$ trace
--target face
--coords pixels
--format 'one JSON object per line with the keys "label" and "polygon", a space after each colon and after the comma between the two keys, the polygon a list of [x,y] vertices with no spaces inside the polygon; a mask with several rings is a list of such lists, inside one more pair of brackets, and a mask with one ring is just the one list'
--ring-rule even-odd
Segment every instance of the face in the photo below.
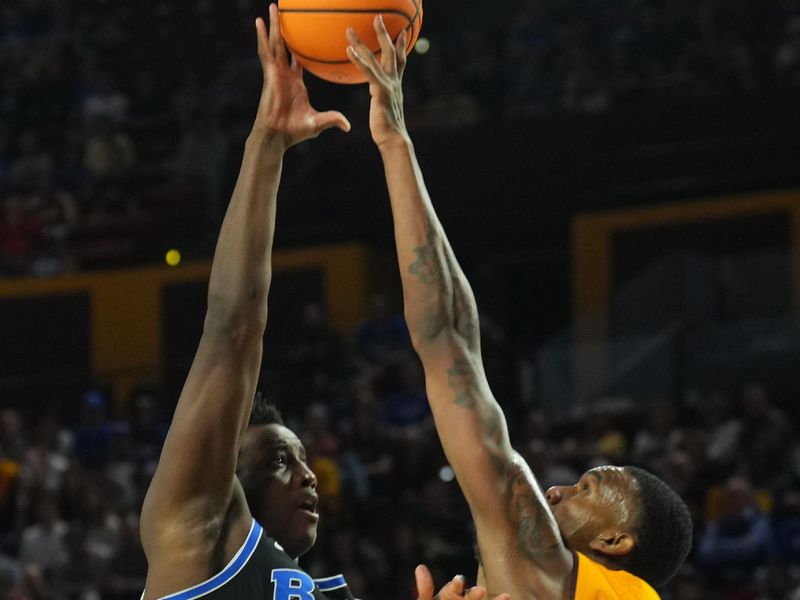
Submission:
{"label": "face", "polygon": [[605,552],[607,543],[616,535],[629,532],[635,519],[632,497],[636,492],[633,477],[623,469],[618,467],[599,467],[586,472],[574,486],[556,486],[547,490],[546,497],[567,546],[573,550],[584,553]]}
{"label": "face", "polygon": [[273,424],[253,428],[246,433],[240,458],[240,471],[246,470],[257,491],[258,506],[250,506],[254,515],[265,529],[286,551],[289,555],[296,558],[309,550],[315,542],[319,517],[317,512],[318,498],[316,491],[316,477],[307,465],[305,448],[295,434],[284,426]]}

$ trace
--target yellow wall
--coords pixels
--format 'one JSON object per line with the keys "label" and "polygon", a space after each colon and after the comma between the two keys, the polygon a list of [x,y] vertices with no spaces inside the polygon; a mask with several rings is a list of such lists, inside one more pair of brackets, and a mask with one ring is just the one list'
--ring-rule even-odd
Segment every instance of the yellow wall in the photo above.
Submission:
{"label": "yellow wall", "polygon": [[[207,280],[210,272],[210,261],[185,263],[175,268],[164,266],[70,275],[48,279],[25,278],[0,281],[0,298],[85,293],[89,295],[91,306],[91,349],[93,374],[100,380],[107,381],[118,388],[118,397],[124,397],[124,391],[136,382],[156,378],[161,364],[161,290],[167,284]],[[369,253],[363,246],[355,243],[276,252],[272,258],[275,272],[314,268],[322,270],[325,302],[334,328],[343,332],[350,331],[365,314],[369,289]]]}

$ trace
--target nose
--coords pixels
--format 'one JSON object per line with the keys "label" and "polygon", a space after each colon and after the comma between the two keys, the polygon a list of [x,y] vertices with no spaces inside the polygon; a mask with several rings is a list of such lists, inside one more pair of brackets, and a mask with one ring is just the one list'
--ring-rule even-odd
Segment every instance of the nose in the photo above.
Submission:
{"label": "nose", "polygon": [[550,506],[553,506],[559,503],[565,497],[561,488],[557,486],[553,486],[546,491],[545,496]]}
{"label": "nose", "polygon": [[301,485],[304,487],[309,487],[316,490],[317,484],[317,479],[314,473],[309,466],[304,463],[300,463],[300,471],[299,475],[301,480]]}

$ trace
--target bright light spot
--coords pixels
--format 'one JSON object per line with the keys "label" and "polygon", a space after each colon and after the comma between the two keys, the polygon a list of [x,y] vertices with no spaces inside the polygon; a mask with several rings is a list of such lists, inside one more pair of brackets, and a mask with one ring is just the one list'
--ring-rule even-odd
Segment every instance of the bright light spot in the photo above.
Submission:
{"label": "bright light spot", "polygon": [[167,251],[165,258],[166,264],[172,267],[175,267],[179,265],[182,259],[181,253],[176,249],[171,249]]}
{"label": "bright light spot", "polygon": [[450,466],[445,466],[440,469],[439,474],[439,478],[444,482],[452,482],[455,477],[453,470]]}
{"label": "bright light spot", "polygon": [[418,54],[423,55],[427,53],[430,49],[431,45],[429,39],[423,37],[419,37],[415,45],[415,50]]}

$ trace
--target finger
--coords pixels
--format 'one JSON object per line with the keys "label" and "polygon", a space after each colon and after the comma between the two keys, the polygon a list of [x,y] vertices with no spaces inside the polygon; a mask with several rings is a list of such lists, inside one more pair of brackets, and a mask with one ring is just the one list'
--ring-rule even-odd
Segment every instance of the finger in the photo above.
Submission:
{"label": "finger", "polygon": [[302,79],[304,71],[302,64],[300,64],[295,55],[291,54],[290,69],[295,73]]}
{"label": "finger", "polygon": [[352,48],[356,51],[358,57],[363,64],[373,71],[374,75],[377,77],[379,73],[382,73],[382,68],[374,54],[360,39],[352,28],[347,28],[347,36]]}
{"label": "finger", "polygon": [[462,597],[464,595],[465,579],[462,575],[457,575],[441,589],[436,597],[445,600]]}
{"label": "finger", "polygon": [[263,67],[265,68],[267,63],[272,60],[272,53],[268,41],[266,27],[264,20],[260,17],[255,20],[257,36],[258,48],[258,54]]}
{"label": "finger", "polygon": [[347,47],[347,56],[351,63],[359,69],[363,73],[370,83],[378,83],[378,76],[373,67],[362,57],[362,53],[358,51],[353,45]]}
{"label": "finger", "polygon": [[434,584],[431,572],[425,565],[418,565],[415,570],[415,577],[419,600],[432,600],[434,592]]}
{"label": "finger", "polygon": [[507,593],[503,593],[495,597],[493,600],[511,600],[511,596]]}
{"label": "finger", "polygon": [[396,52],[395,47],[386,28],[382,15],[378,15],[374,20],[374,26],[379,44],[381,49],[381,64],[383,69],[388,73],[392,75],[397,74]]}
{"label": "finger", "polygon": [[314,116],[315,122],[315,130],[319,133],[331,128],[337,128],[346,133],[351,130],[351,124],[343,114],[337,111],[326,111],[328,112],[318,113]]}
{"label": "finger", "polygon": [[475,586],[468,590],[464,596],[466,600],[483,600],[486,596],[486,589],[481,586]]}
{"label": "finger", "polygon": [[395,45],[396,54],[397,72],[400,78],[402,78],[407,62],[408,52],[407,43],[408,37],[407,30],[403,29],[397,38]]}
{"label": "finger", "polygon": [[269,7],[270,34],[269,41],[274,57],[280,61],[286,61],[286,52],[284,43],[281,32],[279,9],[275,3],[271,3]]}

